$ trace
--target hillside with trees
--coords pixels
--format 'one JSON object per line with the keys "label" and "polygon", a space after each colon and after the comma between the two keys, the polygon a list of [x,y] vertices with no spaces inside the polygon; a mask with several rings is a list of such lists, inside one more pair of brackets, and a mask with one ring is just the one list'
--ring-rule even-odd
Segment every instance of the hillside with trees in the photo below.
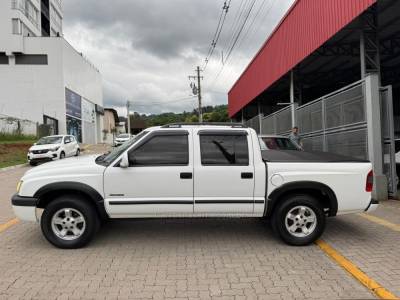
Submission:
{"label": "hillside with trees", "polygon": [[[156,126],[160,126],[171,123],[184,122],[192,123],[193,122],[198,122],[198,110],[193,110],[192,112],[172,113],[173,112],[158,114],[153,114],[149,115],[134,113],[131,117],[131,122],[140,120],[145,122],[146,127]],[[227,110],[227,105],[221,105],[217,106],[209,106],[203,107],[203,122],[228,122],[230,121]]]}

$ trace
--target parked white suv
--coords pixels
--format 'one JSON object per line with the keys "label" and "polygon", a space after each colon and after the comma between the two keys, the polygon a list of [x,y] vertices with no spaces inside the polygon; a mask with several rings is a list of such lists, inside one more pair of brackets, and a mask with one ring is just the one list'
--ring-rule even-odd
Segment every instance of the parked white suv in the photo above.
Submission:
{"label": "parked white suv", "polygon": [[49,136],[40,138],[28,151],[27,158],[31,166],[36,166],[39,162],[50,161],[59,159],[63,159],[67,157],[80,155],[80,149],[79,145],[74,136],[70,135],[57,135],[53,136]]}
{"label": "parked white suv", "polygon": [[374,210],[379,203],[371,197],[373,182],[372,166],[370,162],[333,154],[275,150],[261,151],[257,134],[254,130],[239,124],[228,123],[223,125],[202,124],[198,125],[175,124],[147,129],[128,142],[106,154],[98,156],[87,156],[45,164],[29,171],[22,177],[12,201],[14,211],[19,219],[29,221],[40,221],[42,232],[49,242],[60,248],[76,248],[84,246],[94,237],[101,221],[110,218],[216,217],[247,217],[270,218],[274,229],[286,243],[293,245],[306,245],[316,240],[324,231],[326,217]]}

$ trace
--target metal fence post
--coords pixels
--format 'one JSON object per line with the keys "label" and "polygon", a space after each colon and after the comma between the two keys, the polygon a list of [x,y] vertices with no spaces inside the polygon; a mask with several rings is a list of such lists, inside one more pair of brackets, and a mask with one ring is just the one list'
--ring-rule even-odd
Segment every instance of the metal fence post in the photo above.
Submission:
{"label": "metal fence post", "polygon": [[379,201],[386,200],[388,196],[388,185],[387,178],[383,171],[383,157],[382,136],[381,107],[379,83],[379,78],[378,74],[370,74],[365,79],[365,94],[366,114],[368,134],[368,152],[369,158],[373,165],[374,175],[374,184],[373,197]]}
{"label": "metal fence post", "polygon": [[258,110],[259,126],[259,133],[261,136],[262,132],[262,115],[261,108],[260,99],[257,104],[258,106]]}
{"label": "metal fence post", "polygon": [[322,139],[323,143],[322,148],[324,152],[328,152],[329,151],[327,143],[326,128],[326,98],[323,98],[321,102],[321,108],[322,112],[321,116],[322,134],[323,134]]}

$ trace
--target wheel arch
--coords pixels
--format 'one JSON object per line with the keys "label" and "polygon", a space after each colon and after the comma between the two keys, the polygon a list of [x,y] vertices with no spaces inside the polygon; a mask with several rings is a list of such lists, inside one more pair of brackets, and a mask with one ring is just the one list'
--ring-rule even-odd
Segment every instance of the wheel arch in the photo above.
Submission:
{"label": "wheel arch", "polygon": [[85,197],[95,208],[99,216],[102,220],[106,220],[108,216],[105,209],[104,203],[104,199],[99,192],[90,186],[86,184],[77,182],[57,182],[48,184],[42,187],[35,193],[34,197],[38,199],[37,208],[44,208],[52,201],[58,196],[64,194],[72,194],[79,195]]}
{"label": "wheel arch", "polygon": [[276,206],[280,201],[283,198],[291,194],[299,193],[306,194],[313,196],[317,199],[321,201],[324,207],[329,209],[328,216],[336,216],[338,208],[338,203],[336,195],[332,189],[328,186],[324,184],[319,182],[309,181],[300,181],[294,182],[287,183],[274,190],[269,196],[267,200],[267,205],[265,213],[264,213],[266,217],[270,217]]}

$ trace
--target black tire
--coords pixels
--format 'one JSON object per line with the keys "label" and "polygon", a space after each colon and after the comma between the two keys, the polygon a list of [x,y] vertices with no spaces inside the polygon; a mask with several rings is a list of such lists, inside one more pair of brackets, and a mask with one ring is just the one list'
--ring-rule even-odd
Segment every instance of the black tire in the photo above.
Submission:
{"label": "black tire", "polygon": [[33,162],[31,161],[28,163],[32,166],[37,166],[37,162]]}
{"label": "black tire", "polygon": [[[325,228],[325,216],[323,208],[318,200],[309,195],[303,194],[295,194],[289,196],[282,200],[274,210],[272,216],[271,224],[274,231],[287,244],[295,246],[306,246],[316,241],[322,234]],[[299,216],[298,221],[288,220],[288,226],[292,225],[296,222],[310,231],[307,236],[297,236],[302,234],[302,228],[298,228],[294,233],[290,232],[286,224],[286,217],[291,210],[295,209],[294,212],[296,212],[299,206],[305,207],[309,210],[305,212],[310,216],[310,209],[315,215],[316,223],[314,228],[310,223],[303,224],[300,218],[300,214],[294,215],[295,217]]]}
{"label": "black tire", "polygon": [[80,154],[80,149],[77,149],[75,156],[78,157]]}
{"label": "black tire", "polygon": [[62,151],[60,154],[59,160],[60,158],[60,160],[65,158],[65,153]]}
{"label": "black tire", "polygon": [[[75,249],[80,248],[88,244],[93,238],[99,228],[100,224],[98,215],[94,207],[83,198],[75,195],[66,195],[57,198],[48,204],[44,210],[41,219],[41,226],[42,232],[47,240],[56,247],[64,249]],[[85,225],[80,226],[82,232],[79,236],[75,238],[72,231],[68,229],[67,237],[63,238],[57,235],[56,230],[61,230],[65,228],[62,226],[68,226],[68,224],[64,225],[56,225],[52,224],[52,220],[55,215],[61,215],[58,213],[64,209],[72,209],[73,213],[75,213],[75,220],[79,216],[79,212],[84,219]],[[54,230],[53,226],[59,226]],[[74,239],[70,240],[72,234]]]}

